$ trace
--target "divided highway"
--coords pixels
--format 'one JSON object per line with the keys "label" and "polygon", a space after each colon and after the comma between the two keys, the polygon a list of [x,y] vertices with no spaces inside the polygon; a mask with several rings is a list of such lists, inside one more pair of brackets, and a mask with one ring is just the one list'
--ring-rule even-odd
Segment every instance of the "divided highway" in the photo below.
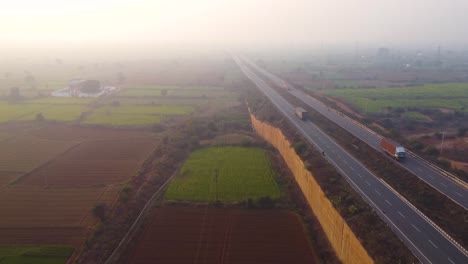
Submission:
{"label": "divided highway", "polygon": [[262,79],[256,74],[238,57],[234,57],[234,59],[243,72],[271,101],[278,109],[317,149],[326,153],[326,157],[329,161],[345,178],[350,184],[390,227],[395,233],[423,263],[446,263],[457,264],[468,263],[468,257],[466,250],[453,243],[449,237],[445,236],[432,224],[428,221],[426,217],[392,189],[383,181],[366,169],[364,165],[354,158],[310,121],[302,121],[295,116],[294,107],[282,97]]}
{"label": "divided highway", "polygon": [[[438,191],[446,196],[466,209],[468,208],[468,189],[466,183],[458,179],[454,179],[454,176],[450,177],[446,172],[436,166],[409,152],[405,161],[396,163],[415,175]],[[382,137],[376,133],[355,121],[331,109],[318,100],[299,90],[295,89],[285,82],[276,76],[259,67],[254,63],[246,59],[247,62],[256,70],[260,72],[281,87],[287,85],[290,93],[311,107],[367,144],[385,155],[380,146],[380,141]]]}

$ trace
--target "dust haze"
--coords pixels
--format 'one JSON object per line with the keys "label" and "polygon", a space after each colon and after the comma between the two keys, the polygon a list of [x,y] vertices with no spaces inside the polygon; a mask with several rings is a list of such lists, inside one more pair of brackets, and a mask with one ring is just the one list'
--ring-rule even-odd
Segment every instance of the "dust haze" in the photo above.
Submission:
{"label": "dust haze", "polygon": [[55,54],[115,56],[147,56],[170,52],[185,52],[236,49],[279,50],[316,49],[323,47],[347,47],[358,43],[362,46],[438,46],[464,48],[468,42],[467,18],[464,13],[468,8],[468,2],[461,0],[442,1],[438,0],[389,1],[359,0],[346,1],[334,0],[296,0],[292,1],[264,0],[217,1],[213,0],[189,1],[185,0],[165,1],[126,0],[82,1],[62,1],[50,0],[38,1],[21,0],[3,2],[0,12],[1,55]]}

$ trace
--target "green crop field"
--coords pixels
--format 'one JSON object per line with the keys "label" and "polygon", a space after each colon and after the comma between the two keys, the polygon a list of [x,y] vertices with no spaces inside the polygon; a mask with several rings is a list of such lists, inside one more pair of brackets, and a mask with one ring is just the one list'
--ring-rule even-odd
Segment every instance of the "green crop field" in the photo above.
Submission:
{"label": "green crop field", "polygon": [[220,201],[227,202],[235,202],[244,201],[250,198],[255,200],[261,197],[269,196],[271,199],[279,198],[281,194],[274,178],[274,173],[270,165],[269,160],[265,151],[259,148],[229,147],[210,147],[193,152],[182,168],[180,172],[170,185],[164,197],[169,200],[179,200],[201,202],[209,202],[216,201],[216,195]]}
{"label": "green crop field", "polygon": [[[232,96],[231,92],[220,89],[166,89],[167,96],[181,96],[200,97],[204,96],[209,97],[225,97]],[[157,96],[162,96],[162,89],[125,89],[117,95],[123,97],[128,96],[134,97]]]}
{"label": "green crop field", "polygon": [[92,114],[82,123],[87,124],[93,124],[113,126],[145,126],[161,122],[162,117],[155,115],[146,115],[124,114],[110,113],[100,112],[96,112]]}
{"label": "green crop field", "polygon": [[66,246],[46,246],[42,247],[30,246],[26,246],[22,247],[18,246],[0,246],[0,264],[65,264],[73,252],[74,248]]}
{"label": "green crop field", "polygon": [[390,107],[409,107],[432,108],[444,108],[468,112],[468,84],[462,83],[448,83],[446,84],[433,84],[415,87],[382,88],[362,89],[341,89],[325,90],[321,92],[327,95],[341,99],[350,104],[363,111],[374,113],[380,112]]}
{"label": "green crop field", "polygon": [[92,102],[96,101],[96,98],[72,98],[52,97],[45,97],[47,98],[35,99],[25,101],[26,103],[35,104],[56,104],[60,105],[64,104],[68,105],[73,104],[86,105],[91,103]]}
{"label": "green crop field", "polygon": [[87,124],[98,124],[116,126],[144,126],[159,123],[164,116],[181,115],[185,115],[190,114],[193,110],[193,108],[189,106],[173,106],[169,105],[157,106],[133,106],[127,105],[125,106],[119,106],[115,107],[111,106],[103,106],[94,111],[84,122]]}

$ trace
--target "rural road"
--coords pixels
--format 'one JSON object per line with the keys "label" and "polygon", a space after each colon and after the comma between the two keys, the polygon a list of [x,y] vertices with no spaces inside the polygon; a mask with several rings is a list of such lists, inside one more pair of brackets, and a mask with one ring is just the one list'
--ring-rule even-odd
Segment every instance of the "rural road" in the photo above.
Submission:
{"label": "rural road", "polygon": [[459,264],[468,263],[468,255],[464,249],[455,245],[449,238],[445,236],[419,212],[380,179],[367,170],[364,165],[354,158],[310,121],[302,121],[295,116],[294,107],[289,103],[247,66],[245,60],[235,56],[234,59],[243,72],[271,101],[286,118],[320,151],[324,151],[329,162],[339,171],[362,198],[369,204],[394,232],[423,263],[454,263]]}
{"label": "rural road", "polygon": [[[381,150],[380,145],[381,136],[357,122],[331,109],[318,100],[297,89],[294,88],[281,79],[258,66],[250,60],[246,60],[249,65],[271,80],[280,87],[287,85],[290,93],[332,121],[384,155],[386,154]],[[394,162],[415,175],[441,193],[468,210],[468,191],[466,183],[459,181],[455,181],[450,177],[443,170],[411,153],[409,154],[404,162]]]}

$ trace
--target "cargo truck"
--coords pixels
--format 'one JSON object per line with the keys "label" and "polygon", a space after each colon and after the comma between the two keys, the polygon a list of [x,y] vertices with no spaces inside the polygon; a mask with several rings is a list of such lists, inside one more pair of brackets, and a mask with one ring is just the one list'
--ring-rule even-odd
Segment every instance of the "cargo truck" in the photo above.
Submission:
{"label": "cargo truck", "polygon": [[404,147],[403,147],[396,143],[388,139],[382,138],[380,146],[381,146],[382,150],[383,150],[388,154],[394,158],[395,160],[402,161],[405,159],[406,155]]}
{"label": "cargo truck", "polygon": [[306,110],[301,107],[296,107],[295,110],[295,112],[299,119],[303,120],[303,121],[307,120],[308,116],[308,114]]}

